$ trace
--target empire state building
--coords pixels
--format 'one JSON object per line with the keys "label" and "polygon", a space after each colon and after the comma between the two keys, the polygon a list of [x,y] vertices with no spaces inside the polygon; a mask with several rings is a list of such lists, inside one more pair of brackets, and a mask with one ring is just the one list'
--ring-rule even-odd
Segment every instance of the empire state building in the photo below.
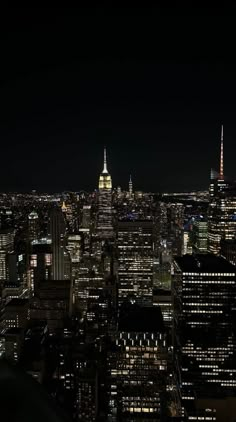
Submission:
{"label": "empire state building", "polygon": [[107,169],[107,165],[106,150],[104,147],[104,163],[103,170],[99,178],[99,185],[98,208],[98,212],[97,229],[99,237],[104,239],[113,238],[112,212],[112,181],[111,176]]}

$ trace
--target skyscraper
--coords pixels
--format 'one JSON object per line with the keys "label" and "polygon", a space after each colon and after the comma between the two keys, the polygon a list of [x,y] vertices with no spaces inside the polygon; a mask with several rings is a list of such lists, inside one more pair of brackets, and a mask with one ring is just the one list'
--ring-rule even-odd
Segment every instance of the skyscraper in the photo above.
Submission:
{"label": "skyscraper", "polygon": [[172,288],[174,311],[173,325],[174,341],[174,357],[176,361],[177,377],[184,408],[190,408],[196,398],[207,398],[210,390],[211,398],[230,394],[231,389],[236,388],[236,342],[234,328],[236,292],[236,268],[224,259],[210,254],[200,254],[194,256],[186,255],[182,257],[175,258]]}
{"label": "skyscraper", "polygon": [[52,246],[48,239],[40,239],[40,240],[32,242],[32,252],[30,256],[30,269],[29,273],[30,279],[30,287],[33,293],[37,294],[38,289],[40,281],[47,280],[52,278]]}
{"label": "skyscraper", "polygon": [[197,253],[205,253],[207,252],[208,232],[208,223],[202,218],[200,219],[195,219],[193,223],[192,236],[192,241],[193,251]]}
{"label": "skyscraper", "polygon": [[64,280],[64,245],[65,227],[65,223],[64,219],[63,214],[60,208],[52,208],[50,219],[50,232],[52,243],[52,274],[54,280]]}
{"label": "skyscraper", "polygon": [[127,220],[118,222],[118,236],[117,240],[118,252],[118,299],[120,304],[126,301],[134,301],[143,305],[152,305],[153,274],[154,247],[153,240],[153,223],[149,221],[136,220],[136,221]]}
{"label": "skyscraper", "polygon": [[29,214],[28,219],[28,231],[29,241],[35,240],[38,238],[39,234],[39,218],[38,214],[34,211],[33,211]]}
{"label": "skyscraper", "polygon": [[229,240],[235,238],[236,230],[236,183],[228,180],[224,175],[223,156],[223,127],[222,125],[221,134],[221,144],[220,167],[219,174],[212,174],[212,177],[210,185],[210,201],[208,213],[208,248],[209,252],[218,255],[220,252],[220,244],[221,240]]}
{"label": "skyscraper", "polygon": [[1,229],[0,234],[0,283],[7,280],[8,278],[8,255],[13,251],[14,241],[14,231],[11,229]]}
{"label": "skyscraper", "polygon": [[99,181],[98,207],[98,211],[97,230],[99,237],[103,239],[112,238],[113,236],[112,212],[112,180],[110,175],[107,169],[106,149],[104,147],[104,164],[102,173],[100,174]]}
{"label": "skyscraper", "polygon": [[165,391],[166,386],[167,358],[167,349],[166,334],[160,309],[159,307],[139,307],[136,305],[132,305],[120,313],[114,346],[110,348],[108,355],[108,367],[109,403],[109,420],[114,421],[148,421],[152,422],[160,420],[161,406],[162,408],[161,396]]}

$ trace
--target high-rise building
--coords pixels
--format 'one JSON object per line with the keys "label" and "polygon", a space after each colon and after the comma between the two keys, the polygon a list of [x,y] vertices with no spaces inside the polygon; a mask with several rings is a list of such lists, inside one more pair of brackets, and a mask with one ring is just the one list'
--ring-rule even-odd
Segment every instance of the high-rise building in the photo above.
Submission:
{"label": "high-rise building", "polygon": [[235,392],[236,384],[236,343],[234,322],[236,314],[236,268],[224,259],[210,254],[199,254],[194,256],[186,255],[182,257],[175,258],[172,289],[174,312],[173,324],[174,344],[174,357],[176,365],[176,371],[183,407],[189,411],[196,398],[207,398],[210,392],[211,397],[223,396]]}
{"label": "high-rise building", "polygon": [[61,209],[56,207],[52,209],[50,219],[50,232],[52,243],[52,274],[54,280],[64,280],[64,255],[65,229],[66,229],[65,225],[65,221]]}
{"label": "high-rise building", "polygon": [[[67,255],[65,261],[65,271],[67,265],[70,275],[71,279],[75,281],[77,278],[79,271],[79,265],[80,261],[82,258],[82,238],[81,234],[69,234],[67,238],[67,246],[66,244]],[[65,273],[65,277],[66,279],[66,275]]]}
{"label": "high-rise building", "polygon": [[39,283],[43,280],[48,280],[52,279],[52,246],[50,240],[45,238],[46,239],[41,239],[37,241],[32,241],[32,252],[30,256],[30,287],[31,291],[36,294],[39,287]]}
{"label": "high-rise building", "polygon": [[29,215],[28,218],[28,231],[29,241],[32,241],[38,239],[39,235],[39,217],[36,211],[32,211]]}
{"label": "high-rise building", "polygon": [[96,268],[96,263],[94,258],[88,257],[85,256],[81,259],[77,273],[75,277],[74,283],[73,294],[73,301],[75,305],[81,312],[83,317],[85,316],[89,305],[90,296],[92,296],[92,292],[96,291],[96,298],[98,298],[100,293],[104,288],[103,274]]}
{"label": "high-rise building", "polygon": [[107,170],[107,166],[106,149],[104,149],[104,165],[102,173],[100,174],[99,181],[98,207],[98,213],[97,228],[98,236],[104,239],[108,238],[112,238],[114,234],[113,232],[112,209],[112,181],[111,176]]}
{"label": "high-rise building", "polygon": [[72,297],[72,289],[70,280],[41,280],[37,293],[37,295],[32,298],[30,302],[30,321],[47,321],[48,328],[50,332],[54,332],[59,329],[64,329],[64,320],[71,315]]}
{"label": "high-rise building", "polygon": [[27,282],[27,257],[25,253],[24,254],[14,251],[7,255],[7,260],[8,276],[7,283],[4,284],[9,287],[12,286],[17,286],[22,285],[26,286]]}
{"label": "high-rise building", "polygon": [[236,239],[232,239],[230,240],[222,240],[221,243],[221,249],[220,253],[222,257],[223,257],[232,264],[235,265],[236,265]]}
{"label": "high-rise building", "polygon": [[126,301],[130,301],[145,305],[152,305],[153,274],[154,247],[153,242],[153,225],[152,221],[130,220],[118,222],[118,234],[117,238],[118,256],[118,298],[119,304]]}
{"label": "high-rise building", "polygon": [[91,236],[93,224],[92,223],[92,209],[91,205],[84,205],[82,209],[81,223],[80,226],[79,231],[81,238],[81,252],[88,254],[90,253],[91,241]]}
{"label": "high-rise building", "polygon": [[109,420],[114,421],[159,421],[160,417],[162,404],[161,395],[165,393],[166,387],[167,357],[167,346],[166,335],[160,309],[159,307],[140,307],[135,304],[120,313],[114,347],[109,347],[108,358],[109,413]]}
{"label": "high-rise building", "polygon": [[183,251],[184,241],[183,231],[184,221],[184,206],[182,203],[174,202],[167,203],[163,202],[159,202],[157,209],[157,229],[159,241],[160,244],[165,242],[172,255],[181,255]]}
{"label": "high-rise building", "polygon": [[82,224],[81,222],[80,230],[87,231],[89,232],[90,231],[91,223],[91,205],[84,205],[82,209]]}
{"label": "high-rise building", "polygon": [[196,219],[193,223],[192,234],[191,232],[193,252],[197,253],[207,253],[208,247],[208,224],[206,220],[202,219]]}
{"label": "high-rise building", "polygon": [[71,260],[71,262],[75,264],[80,262],[81,256],[81,235],[77,234],[70,234],[68,236],[66,249],[68,250]]}
{"label": "high-rise building", "polygon": [[4,281],[8,280],[9,276],[8,259],[8,255],[13,251],[14,243],[14,231],[11,229],[1,229],[0,232],[0,284]]}
{"label": "high-rise building", "polygon": [[74,233],[78,228],[78,221],[77,223],[78,218],[76,204],[75,198],[71,195],[68,201],[67,200],[67,204],[64,200],[61,207],[61,209],[64,215],[65,222],[67,226],[70,233]]}
{"label": "high-rise building", "polygon": [[192,252],[192,246],[190,240],[190,231],[188,230],[184,230],[183,233],[183,242],[182,253],[183,255],[187,254],[191,254]]}
{"label": "high-rise building", "polygon": [[223,159],[223,127],[222,125],[221,139],[220,171],[218,175],[214,174],[210,184],[210,201],[208,213],[208,252],[218,255],[220,252],[220,246],[221,240],[229,240],[235,238],[236,230],[236,183],[230,181],[224,176]]}

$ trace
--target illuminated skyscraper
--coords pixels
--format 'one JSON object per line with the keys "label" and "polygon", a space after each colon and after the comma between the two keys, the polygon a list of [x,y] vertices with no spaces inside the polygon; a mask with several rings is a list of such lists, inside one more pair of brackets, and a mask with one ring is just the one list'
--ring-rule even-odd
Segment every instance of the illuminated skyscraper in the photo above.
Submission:
{"label": "illuminated skyscraper", "polygon": [[160,421],[160,414],[162,409],[161,396],[165,391],[167,375],[167,346],[166,335],[163,323],[161,312],[159,307],[139,307],[135,305],[131,305],[131,307],[126,308],[123,314],[121,309],[121,311],[118,323],[118,330],[116,333],[115,345],[110,348],[108,355],[108,371],[109,405],[109,420],[114,421],[138,421],[142,422],[147,421],[153,422]]}
{"label": "illuminated skyscraper", "polygon": [[173,324],[174,342],[174,356],[176,363],[178,382],[184,407],[190,408],[196,398],[206,398],[210,391],[211,397],[223,396],[236,389],[236,345],[234,321],[235,317],[236,283],[236,268],[224,259],[210,254],[201,254],[193,256],[187,255],[175,259],[172,289],[174,312]]}
{"label": "illuminated skyscraper", "polygon": [[39,218],[38,214],[34,211],[33,211],[29,214],[28,219],[28,229],[29,241],[36,240],[39,236]]}
{"label": "illuminated skyscraper", "polygon": [[153,240],[153,223],[150,221],[145,221],[139,220],[133,221],[128,220],[118,222],[118,236],[117,240],[118,252],[118,299],[120,304],[126,301],[133,301],[143,305],[152,305],[153,273],[154,247]]}
{"label": "illuminated skyscraper", "polygon": [[91,223],[91,205],[84,205],[82,209],[82,221],[81,225],[80,230],[88,232],[90,231]]}
{"label": "illuminated skyscraper", "polygon": [[8,270],[8,258],[9,254],[13,251],[14,241],[14,231],[11,229],[1,229],[0,234],[0,283],[7,280],[9,271]]}
{"label": "illuminated skyscraper", "polygon": [[64,280],[64,245],[65,227],[65,223],[64,219],[63,214],[60,208],[55,208],[51,211],[50,222],[50,232],[52,243],[52,268],[53,280]]}
{"label": "illuminated skyscraper", "polygon": [[30,285],[31,291],[37,294],[38,289],[40,281],[45,280],[50,280],[52,277],[52,249],[51,251],[52,246],[49,239],[40,239],[40,240],[32,242],[32,252],[30,256]]}
{"label": "illuminated skyscraper", "polygon": [[193,251],[197,253],[205,253],[207,252],[208,232],[208,223],[203,218],[201,219],[196,219],[193,223],[192,235]]}
{"label": "illuminated skyscraper", "polygon": [[212,177],[210,185],[210,201],[208,215],[208,248],[209,252],[218,255],[220,252],[220,244],[221,240],[229,240],[235,238],[236,230],[236,183],[228,181],[224,176],[223,157],[223,127],[222,125],[221,136],[221,144],[220,167],[220,171],[218,175],[212,174]]}
{"label": "illuminated skyscraper", "polygon": [[111,175],[108,173],[107,166],[106,150],[104,147],[104,165],[103,170],[99,178],[99,184],[98,207],[98,214],[97,229],[99,237],[103,239],[112,238],[113,236],[112,213],[112,182]]}

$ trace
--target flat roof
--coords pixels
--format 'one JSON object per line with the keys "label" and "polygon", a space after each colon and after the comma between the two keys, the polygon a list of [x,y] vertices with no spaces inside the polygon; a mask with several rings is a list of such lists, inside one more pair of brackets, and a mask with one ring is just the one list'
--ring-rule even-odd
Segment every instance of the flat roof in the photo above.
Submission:
{"label": "flat roof", "polygon": [[119,319],[118,326],[119,331],[132,332],[163,332],[164,328],[163,319],[160,307],[157,306],[153,307],[141,307],[137,305],[131,305],[129,308],[122,312]]}
{"label": "flat roof", "polygon": [[16,306],[23,306],[27,304],[28,302],[29,304],[29,299],[19,298],[12,298],[5,306],[5,307]]}
{"label": "flat roof", "polygon": [[232,264],[222,257],[219,257],[212,254],[198,254],[194,255],[185,255],[181,257],[175,257],[175,260],[182,272],[195,272],[224,273],[222,272],[229,273],[236,273],[236,267]]}

